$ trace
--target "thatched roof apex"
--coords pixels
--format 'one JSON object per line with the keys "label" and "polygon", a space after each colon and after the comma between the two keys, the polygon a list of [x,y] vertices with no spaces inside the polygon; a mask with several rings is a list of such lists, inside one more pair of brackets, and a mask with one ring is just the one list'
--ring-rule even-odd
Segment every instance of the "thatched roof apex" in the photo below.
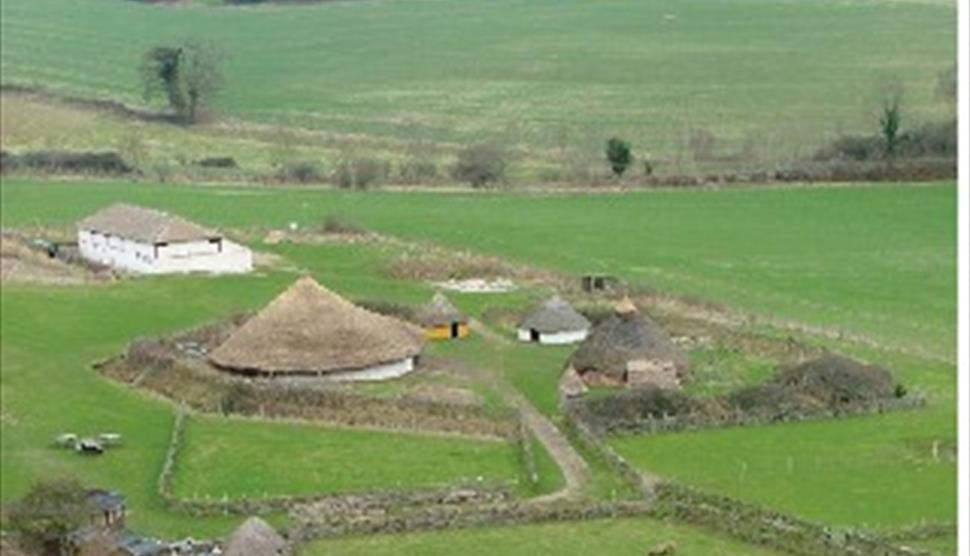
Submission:
{"label": "thatched roof apex", "polygon": [[579,313],[566,301],[557,295],[544,302],[541,306],[525,317],[518,326],[523,329],[534,329],[542,333],[554,333],[589,329],[590,323],[586,317]]}
{"label": "thatched roof apex", "polygon": [[627,317],[631,317],[639,313],[638,308],[628,296],[624,296],[614,307],[614,312],[619,315]]}
{"label": "thatched roof apex", "polygon": [[184,218],[158,210],[119,202],[101,209],[78,222],[78,229],[94,231],[146,243],[181,242],[219,238],[221,234],[216,231],[205,228]]}
{"label": "thatched roof apex", "polygon": [[449,325],[455,322],[467,322],[467,317],[441,293],[437,292],[429,302],[418,309],[416,316],[416,320],[424,326],[434,326]]}
{"label": "thatched roof apex", "polygon": [[238,528],[234,531],[226,541],[223,552],[224,556],[277,556],[283,553],[286,542],[271,526],[259,517],[250,517]]}
{"label": "thatched roof apex", "polygon": [[210,360],[218,366],[241,371],[275,373],[298,372],[331,372],[366,368],[417,356],[423,345],[423,332],[418,328],[394,318],[370,312],[353,304],[320,285],[310,277],[303,277],[245,323],[211,354]]}
{"label": "thatched roof apex", "polygon": [[630,363],[645,360],[666,360],[674,363],[679,375],[685,373],[689,365],[687,357],[671,340],[664,330],[654,321],[644,314],[635,311],[634,313],[614,314],[595,326],[571,357],[571,363],[579,372],[596,371],[621,377],[627,370]]}

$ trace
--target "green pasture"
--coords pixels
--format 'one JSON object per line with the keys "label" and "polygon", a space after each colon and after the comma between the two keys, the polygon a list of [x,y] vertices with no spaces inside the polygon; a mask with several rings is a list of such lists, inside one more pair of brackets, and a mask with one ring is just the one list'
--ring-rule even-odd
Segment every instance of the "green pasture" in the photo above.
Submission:
{"label": "green pasture", "polygon": [[191,418],[187,425],[184,448],[176,462],[175,494],[190,499],[211,498],[215,499],[264,498],[285,495],[354,492],[384,489],[399,490],[417,487],[444,487],[455,484],[513,484],[519,475],[516,450],[512,443],[407,433],[331,428],[311,424],[297,425],[243,419]]}
{"label": "green pasture", "polygon": [[[189,38],[205,39],[225,51],[225,88],[215,105],[222,118],[321,131],[313,146],[283,132],[274,149],[308,148],[309,157],[333,160],[339,152],[404,154],[406,145],[427,140],[436,154],[457,144],[489,140],[519,147],[517,163],[568,174],[570,166],[600,160],[603,141],[615,134],[632,140],[637,154],[658,161],[658,171],[689,170],[695,163],[690,134],[703,130],[715,138],[711,155],[702,164],[720,166],[761,166],[807,154],[838,133],[873,131],[881,92],[892,83],[904,89],[904,127],[953,114],[953,104],[936,96],[937,75],[955,62],[956,4],[944,1],[734,0],[718,2],[608,0],[590,3],[579,0],[519,0],[443,2],[420,0],[296,3],[234,8],[182,2],[177,6],[108,0],[9,0],[4,3],[1,61],[4,83],[30,83],[74,94],[142,103],[137,71],[142,53],[149,47]],[[233,139],[246,127],[232,123],[213,131],[227,140],[201,143],[264,164],[267,156]],[[184,143],[163,140],[161,148],[169,158],[220,154],[195,151],[201,140],[189,137]],[[142,132],[148,145],[173,134],[163,129],[133,128],[102,141],[101,148]],[[43,142],[71,144],[72,135],[49,134]],[[327,143],[330,153],[313,150]]]}
{"label": "green pasture", "polygon": [[661,543],[672,541],[677,544],[677,554],[690,556],[766,556],[777,553],[772,551],[713,536],[698,529],[651,520],[626,518],[622,519],[570,522],[510,527],[480,528],[441,532],[367,536],[315,542],[304,549],[302,556],[373,556],[392,555],[419,556],[444,556],[456,553],[457,546],[462,554],[470,556],[553,554],[568,556],[585,556],[589,554],[642,555],[649,549]]}
{"label": "green pasture", "polygon": [[[113,201],[124,200],[167,209],[216,227],[265,230],[295,223],[305,227],[317,227],[328,213],[336,213],[379,231],[505,257],[515,261],[576,273],[605,271],[644,286],[691,296],[832,331],[865,335],[892,349],[905,349],[952,362],[955,357],[956,280],[955,187],[953,183],[815,188],[797,187],[650,191],[624,194],[582,195],[454,194],[370,192],[356,193],[293,189],[194,187],[119,183],[55,183],[11,178],[1,190],[5,226],[65,225]],[[415,301],[426,293],[406,285],[390,290]],[[327,260],[295,257],[305,266],[326,269]],[[349,263],[377,270],[379,263]]]}
{"label": "green pasture", "polygon": [[[925,410],[845,420],[616,439],[614,446],[636,463],[657,474],[831,524],[896,529],[921,521],[954,522],[955,463],[950,455],[956,437],[953,363],[955,262],[954,184],[673,191],[602,195],[570,195],[342,193],[318,190],[200,187],[143,184],[6,180],[0,188],[4,226],[69,228],[70,222],[113,200],[123,199],[166,209],[253,238],[292,222],[316,227],[327,213],[338,213],[378,231],[486,253],[569,272],[606,271],[642,285],[695,296],[782,319],[868,336],[883,348],[808,335],[807,339],[889,366],[900,382],[929,399]],[[171,407],[96,377],[88,363],[117,352],[136,335],[179,329],[242,308],[260,306],[304,270],[351,298],[415,303],[427,299],[432,288],[416,282],[391,282],[382,274],[395,253],[383,244],[253,245],[284,256],[283,267],[245,277],[183,277],[138,279],[104,286],[50,288],[3,286],[3,497],[14,498],[37,478],[64,473],[125,491],[132,498],[133,522],[163,533],[222,531],[230,524],[227,520],[193,521],[163,511],[153,493],[170,431]],[[569,350],[487,342],[475,337],[466,342],[434,346],[432,353],[500,373],[547,414],[556,415],[554,381]],[[264,443],[260,424],[214,421],[209,434],[200,434],[177,478],[179,493],[220,495],[231,490],[225,478],[246,476],[245,467],[229,468],[223,477],[197,471]],[[124,433],[128,445],[99,459],[84,459],[46,447],[54,433],[112,429]],[[727,370],[718,367],[714,355],[694,355],[711,391],[764,376],[767,362],[741,355],[726,358]],[[487,320],[490,307],[506,310],[527,306],[542,294],[527,290],[501,296],[452,296],[462,308]],[[305,472],[307,483],[282,484],[264,475],[245,487],[256,493],[304,487],[324,476]],[[619,487],[602,472],[591,492],[607,497]],[[309,432],[293,426],[293,438],[279,436],[291,452]],[[430,553],[448,534],[419,537]],[[541,480],[552,489],[559,477],[550,474]],[[223,430],[239,442],[219,443]],[[197,450],[208,445],[219,447],[212,455]]]}

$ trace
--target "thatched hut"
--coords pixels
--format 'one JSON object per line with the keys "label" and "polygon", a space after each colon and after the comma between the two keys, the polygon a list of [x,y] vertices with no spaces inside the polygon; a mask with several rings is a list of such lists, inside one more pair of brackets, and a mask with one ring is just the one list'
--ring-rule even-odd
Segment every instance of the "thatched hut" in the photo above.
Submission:
{"label": "thatched hut", "polygon": [[353,304],[320,285],[310,277],[303,277],[235,331],[209,355],[211,362],[219,368],[245,374],[265,376],[323,376],[343,380],[372,380],[396,377],[411,371],[424,344],[423,332],[417,327],[394,318],[373,313]]}
{"label": "thatched hut", "polygon": [[426,304],[418,309],[415,320],[425,329],[427,339],[440,340],[464,338],[469,335],[468,319],[462,312],[443,295],[439,292]]}
{"label": "thatched hut", "polygon": [[596,326],[571,357],[569,366],[577,372],[586,384],[641,386],[650,384],[663,388],[678,388],[688,372],[689,366],[687,357],[671,340],[662,328],[647,316],[642,314],[629,299],[624,299],[615,307],[614,314]]}
{"label": "thatched hut", "polygon": [[569,344],[582,341],[586,338],[591,324],[587,318],[578,312],[566,301],[558,296],[554,296],[524,318],[517,327],[517,336],[520,341],[544,344]]}
{"label": "thatched hut", "polygon": [[250,517],[228,537],[223,548],[223,556],[281,556],[286,548],[286,541],[268,524],[258,517]]}

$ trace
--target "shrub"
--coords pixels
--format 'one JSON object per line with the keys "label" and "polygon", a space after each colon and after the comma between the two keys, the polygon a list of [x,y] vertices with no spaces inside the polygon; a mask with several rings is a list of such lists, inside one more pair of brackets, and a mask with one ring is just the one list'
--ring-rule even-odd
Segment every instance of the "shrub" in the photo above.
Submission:
{"label": "shrub", "polygon": [[371,158],[346,158],[338,163],[334,171],[333,179],[339,187],[347,189],[362,189],[385,182],[390,172],[390,167],[387,162]]}
{"label": "shrub", "polygon": [[438,167],[433,161],[416,159],[411,159],[402,163],[399,168],[399,177],[403,183],[425,183],[435,181],[438,175]]}
{"label": "shrub", "polygon": [[223,156],[221,157],[208,157],[200,159],[195,163],[199,166],[209,168],[238,168],[238,165],[233,157]]}
{"label": "shrub", "polygon": [[615,176],[620,178],[632,162],[633,158],[630,143],[619,138],[613,137],[607,141],[605,152],[609,165]]}
{"label": "shrub", "polygon": [[506,167],[505,154],[498,146],[484,144],[470,145],[459,152],[457,161],[452,171],[453,178],[459,181],[468,183],[475,187],[482,187],[488,184],[504,180]]}
{"label": "shrub", "polygon": [[5,171],[18,170],[29,170],[55,172],[101,174],[112,175],[134,173],[134,168],[130,167],[117,152],[77,152],[53,150],[42,150],[38,151],[30,151],[20,155],[4,152],[2,158],[2,166]]}
{"label": "shrub", "polygon": [[322,181],[322,177],[319,168],[315,163],[307,161],[295,161],[283,164],[281,168],[281,178],[286,181],[301,183],[317,183]]}
{"label": "shrub", "polygon": [[79,482],[73,479],[55,479],[35,484],[24,497],[12,504],[7,516],[7,527],[16,534],[21,545],[37,553],[61,553],[66,535],[84,524],[89,512],[86,491]]}
{"label": "shrub", "polygon": [[367,230],[357,223],[341,215],[330,213],[325,216],[323,224],[321,228],[322,232],[328,234],[359,235],[366,234]]}

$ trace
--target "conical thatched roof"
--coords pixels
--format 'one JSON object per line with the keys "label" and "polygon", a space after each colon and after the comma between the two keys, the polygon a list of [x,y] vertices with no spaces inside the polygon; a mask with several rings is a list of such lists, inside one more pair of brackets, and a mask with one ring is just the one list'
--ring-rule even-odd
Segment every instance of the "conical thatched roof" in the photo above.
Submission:
{"label": "conical thatched roof", "polygon": [[554,296],[524,318],[518,326],[522,329],[534,329],[542,333],[555,333],[588,329],[590,325],[589,319],[576,311],[569,303],[558,296]]}
{"label": "conical thatched roof", "polygon": [[449,325],[455,322],[463,323],[467,321],[467,317],[440,292],[434,295],[430,302],[419,308],[416,314],[416,320],[424,326],[436,326]]}
{"label": "conical thatched roof", "polygon": [[226,541],[223,552],[224,556],[277,556],[282,554],[286,544],[285,540],[267,523],[258,517],[250,517],[238,528],[234,531]]}
{"label": "conical thatched roof", "polygon": [[631,362],[658,360],[673,362],[679,377],[685,374],[688,367],[688,359],[656,322],[639,312],[630,300],[623,300],[616,306],[614,314],[594,327],[572,356],[571,364],[579,372],[595,371],[609,375],[620,377],[626,373]]}
{"label": "conical thatched roof", "polygon": [[329,372],[367,368],[416,356],[423,346],[423,332],[416,327],[393,318],[376,314],[356,306],[323,287],[311,278],[303,277],[235,331],[226,341],[211,353],[211,361],[218,366],[235,370],[277,373],[296,372]]}

